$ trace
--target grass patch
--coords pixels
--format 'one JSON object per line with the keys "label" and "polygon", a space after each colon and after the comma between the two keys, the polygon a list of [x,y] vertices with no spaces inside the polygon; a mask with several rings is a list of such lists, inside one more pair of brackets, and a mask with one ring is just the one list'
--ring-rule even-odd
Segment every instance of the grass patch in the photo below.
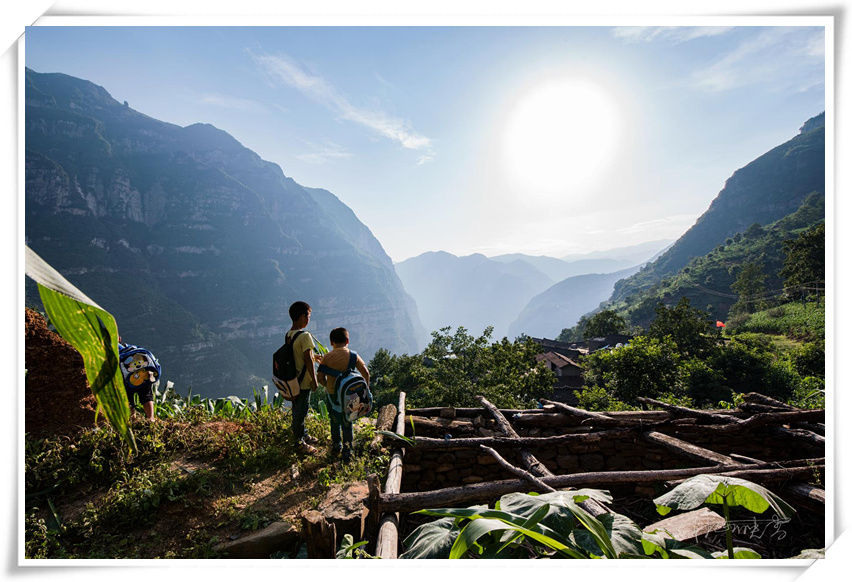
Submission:
{"label": "grass patch", "polygon": [[139,452],[134,455],[110,427],[85,431],[73,437],[41,438],[25,437],[26,510],[25,515],[25,557],[92,559],[135,558],[216,558],[216,544],[276,521],[287,521],[299,528],[298,513],[319,501],[332,483],[361,480],[372,471],[385,478],[388,457],[371,455],[368,446],[375,431],[367,418],[356,426],[353,461],[345,466],[327,456],[330,439],[328,424],[312,412],[305,421],[310,433],[320,439],[318,455],[310,458],[297,452],[292,436],[289,410],[264,408],[242,419],[224,418],[201,409],[152,423],[136,418],[133,426]]}

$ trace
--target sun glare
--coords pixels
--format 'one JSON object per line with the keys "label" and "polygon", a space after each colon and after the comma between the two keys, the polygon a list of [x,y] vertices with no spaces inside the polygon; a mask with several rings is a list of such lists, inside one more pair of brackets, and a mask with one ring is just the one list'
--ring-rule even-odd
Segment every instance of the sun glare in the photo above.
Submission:
{"label": "sun glare", "polygon": [[548,81],[533,87],[519,98],[508,116],[503,137],[504,167],[511,184],[529,199],[553,199],[581,188],[586,189],[593,186],[612,165],[623,125],[621,109],[615,97],[600,85],[588,79],[562,78]]}

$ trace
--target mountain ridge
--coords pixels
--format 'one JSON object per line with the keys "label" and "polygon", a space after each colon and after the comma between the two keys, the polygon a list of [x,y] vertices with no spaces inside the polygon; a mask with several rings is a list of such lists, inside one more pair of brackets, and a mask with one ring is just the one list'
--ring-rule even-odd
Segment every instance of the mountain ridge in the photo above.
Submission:
{"label": "mountain ridge", "polygon": [[[164,365],[163,376],[184,390],[189,386],[220,397],[268,384],[268,357],[281,343],[290,323],[287,308],[294,300],[307,300],[315,310],[311,328],[322,342],[330,329],[342,325],[351,329],[353,347],[366,358],[382,346],[396,352],[416,353],[425,336],[413,301],[405,292],[384,249],[352,211],[330,192],[308,189],[283,174],[280,165],[265,161],[225,131],[203,123],[182,127],[143,115],[112,99],[104,88],[64,74],[42,74],[26,69],[26,243],[116,317],[125,340],[150,347]],[[27,284],[27,303],[40,305],[34,285]]]}

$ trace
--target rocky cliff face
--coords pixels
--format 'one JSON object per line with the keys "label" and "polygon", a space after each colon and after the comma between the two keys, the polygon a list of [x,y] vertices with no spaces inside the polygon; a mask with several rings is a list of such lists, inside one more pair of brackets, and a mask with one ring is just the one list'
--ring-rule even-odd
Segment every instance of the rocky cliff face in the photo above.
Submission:
{"label": "rocky cliff face", "polygon": [[637,274],[618,283],[610,300],[618,301],[649,288],[666,276],[676,273],[693,257],[703,256],[730,237],[756,223],[763,225],[769,224],[795,211],[811,192],[825,193],[825,141],[824,112],[806,121],[799,134],[734,172],[707,210],[697,220],[695,224],[683,235],[657,260],[649,264]]}
{"label": "rocky cliff face", "polygon": [[[368,229],[331,193],[304,188],[226,133],[204,123],[183,128],[149,118],[112,99],[105,90],[86,81],[58,74],[40,74],[27,70],[26,99],[26,244],[116,317],[123,340],[150,347],[164,366],[163,374],[183,392],[190,387],[209,396],[244,395],[269,380],[269,360],[291,324],[286,310],[293,301],[304,300],[313,306],[312,330],[323,343],[332,327],[349,327],[352,346],[367,359],[381,346],[398,353],[417,351],[424,334],[412,299],[406,295],[387,255]],[[34,284],[27,283],[27,304],[38,302]]]}

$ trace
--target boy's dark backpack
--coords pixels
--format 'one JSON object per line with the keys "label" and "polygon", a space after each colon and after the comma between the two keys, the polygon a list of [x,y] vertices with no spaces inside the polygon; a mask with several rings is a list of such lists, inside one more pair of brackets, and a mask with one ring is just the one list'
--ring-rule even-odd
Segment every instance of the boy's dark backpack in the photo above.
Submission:
{"label": "boy's dark backpack", "polygon": [[285,344],[275,352],[273,356],[273,369],[272,380],[279,392],[285,400],[292,401],[299,395],[301,382],[308,366],[304,366],[300,373],[297,368],[295,358],[293,346],[296,340],[305,331],[298,331],[289,339],[285,337]]}
{"label": "boy's dark backpack", "polygon": [[332,377],[336,377],[334,394],[328,395],[330,405],[334,411],[343,415],[344,422],[351,424],[359,418],[369,415],[372,410],[372,396],[366,381],[356,369],[357,356],[355,352],[350,351],[350,357],[347,370],[342,372],[323,365],[319,366],[318,371]]}

